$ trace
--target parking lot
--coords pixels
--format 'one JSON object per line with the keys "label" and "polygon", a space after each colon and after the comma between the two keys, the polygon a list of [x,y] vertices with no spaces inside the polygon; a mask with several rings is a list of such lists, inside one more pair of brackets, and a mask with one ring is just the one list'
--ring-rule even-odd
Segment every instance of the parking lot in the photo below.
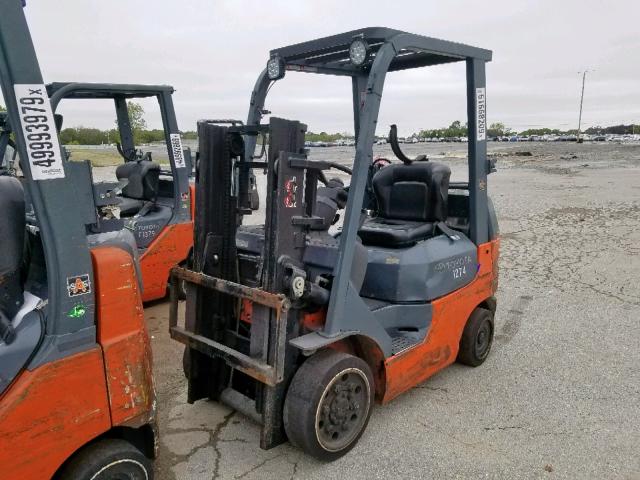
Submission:
{"label": "parking lot", "polygon": [[[489,189],[499,216],[502,241],[495,344],[488,360],[477,370],[455,364],[387,405],[376,407],[366,433],[351,453],[331,464],[319,463],[287,444],[265,452],[258,447],[259,427],[241,415],[209,401],[186,404],[186,388],[181,369],[182,346],[169,339],[167,323],[168,305],[165,301],[148,306],[146,316],[152,337],[161,434],[160,455],[156,465],[158,479],[242,479],[525,478],[640,478],[640,369],[640,145],[608,143],[598,144],[489,144],[490,153],[497,159],[498,172],[490,176]],[[428,145],[431,158],[451,163],[460,178],[465,146]],[[321,149],[320,156],[348,156],[343,149]]]}

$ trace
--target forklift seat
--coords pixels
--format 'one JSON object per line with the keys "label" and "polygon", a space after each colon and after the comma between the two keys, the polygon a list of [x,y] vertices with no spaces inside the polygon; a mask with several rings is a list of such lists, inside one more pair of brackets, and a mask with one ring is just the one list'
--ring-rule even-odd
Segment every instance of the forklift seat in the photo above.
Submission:
{"label": "forklift seat", "polygon": [[130,161],[117,167],[116,174],[118,180],[128,179],[128,184],[123,188],[121,198],[120,209],[122,217],[129,217],[134,215],[140,211],[146,202],[155,202],[158,194],[159,184],[160,167],[157,163],[146,160],[139,161]]}
{"label": "forklift seat", "polygon": [[22,266],[24,250],[26,220],[25,215],[25,199],[23,187],[19,180],[10,176],[0,176],[0,245],[2,245],[2,252],[0,256],[0,311],[9,319],[13,318],[23,304],[22,271]]}
{"label": "forklift seat", "polygon": [[383,168],[374,175],[372,182],[378,208],[378,216],[366,220],[358,233],[364,244],[394,248],[407,247],[434,235],[437,223],[446,221],[449,180],[451,172],[448,166],[431,162],[415,162],[408,165],[396,164]]}

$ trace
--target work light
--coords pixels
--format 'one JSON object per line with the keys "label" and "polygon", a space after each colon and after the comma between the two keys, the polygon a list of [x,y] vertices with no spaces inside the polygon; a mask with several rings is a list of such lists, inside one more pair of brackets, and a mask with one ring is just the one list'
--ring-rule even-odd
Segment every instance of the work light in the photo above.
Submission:
{"label": "work light", "polygon": [[366,61],[368,57],[369,51],[369,47],[366,41],[359,38],[354,40],[351,44],[349,48],[349,57],[352,64],[359,67],[363,65]]}
{"label": "work light", "polygon": [[277,80],[283,78],[285,73],[285,63],[283,59],[279,56],[271,57],[267,63],[267,73],[270,80]]}

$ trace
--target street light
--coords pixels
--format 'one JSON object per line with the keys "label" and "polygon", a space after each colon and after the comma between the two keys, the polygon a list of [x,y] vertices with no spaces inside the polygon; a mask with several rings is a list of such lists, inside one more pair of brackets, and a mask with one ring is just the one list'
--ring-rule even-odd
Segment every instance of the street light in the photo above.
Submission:
{"label": "street light", "polygon": [[579,115],[579,119],[577,137],[577,141],[578,143],[582,143],[581,132],[581,122],[583,107],[584,92],[586,73],[589,72],[593,72],[593,70],[586,70],[582,72],[578,72],[578,73],[582,73],[582,85],[580,102]]}

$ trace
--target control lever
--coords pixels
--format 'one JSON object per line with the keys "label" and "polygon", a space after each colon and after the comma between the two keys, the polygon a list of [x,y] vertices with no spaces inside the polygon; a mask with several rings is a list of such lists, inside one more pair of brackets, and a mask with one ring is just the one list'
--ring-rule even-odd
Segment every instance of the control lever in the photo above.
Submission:
{"label": "control lever", "polygon": [[398,141],[397,134],[397,127],[394,123],[393,125],[391,125],[388,141],[391,146],[393,152],[398,159],[402,161],[405,165],[409,165],[415,161],[428,161],[427,155],[419,155],[414,159],[409,158],[404,154],[400,148]]}

